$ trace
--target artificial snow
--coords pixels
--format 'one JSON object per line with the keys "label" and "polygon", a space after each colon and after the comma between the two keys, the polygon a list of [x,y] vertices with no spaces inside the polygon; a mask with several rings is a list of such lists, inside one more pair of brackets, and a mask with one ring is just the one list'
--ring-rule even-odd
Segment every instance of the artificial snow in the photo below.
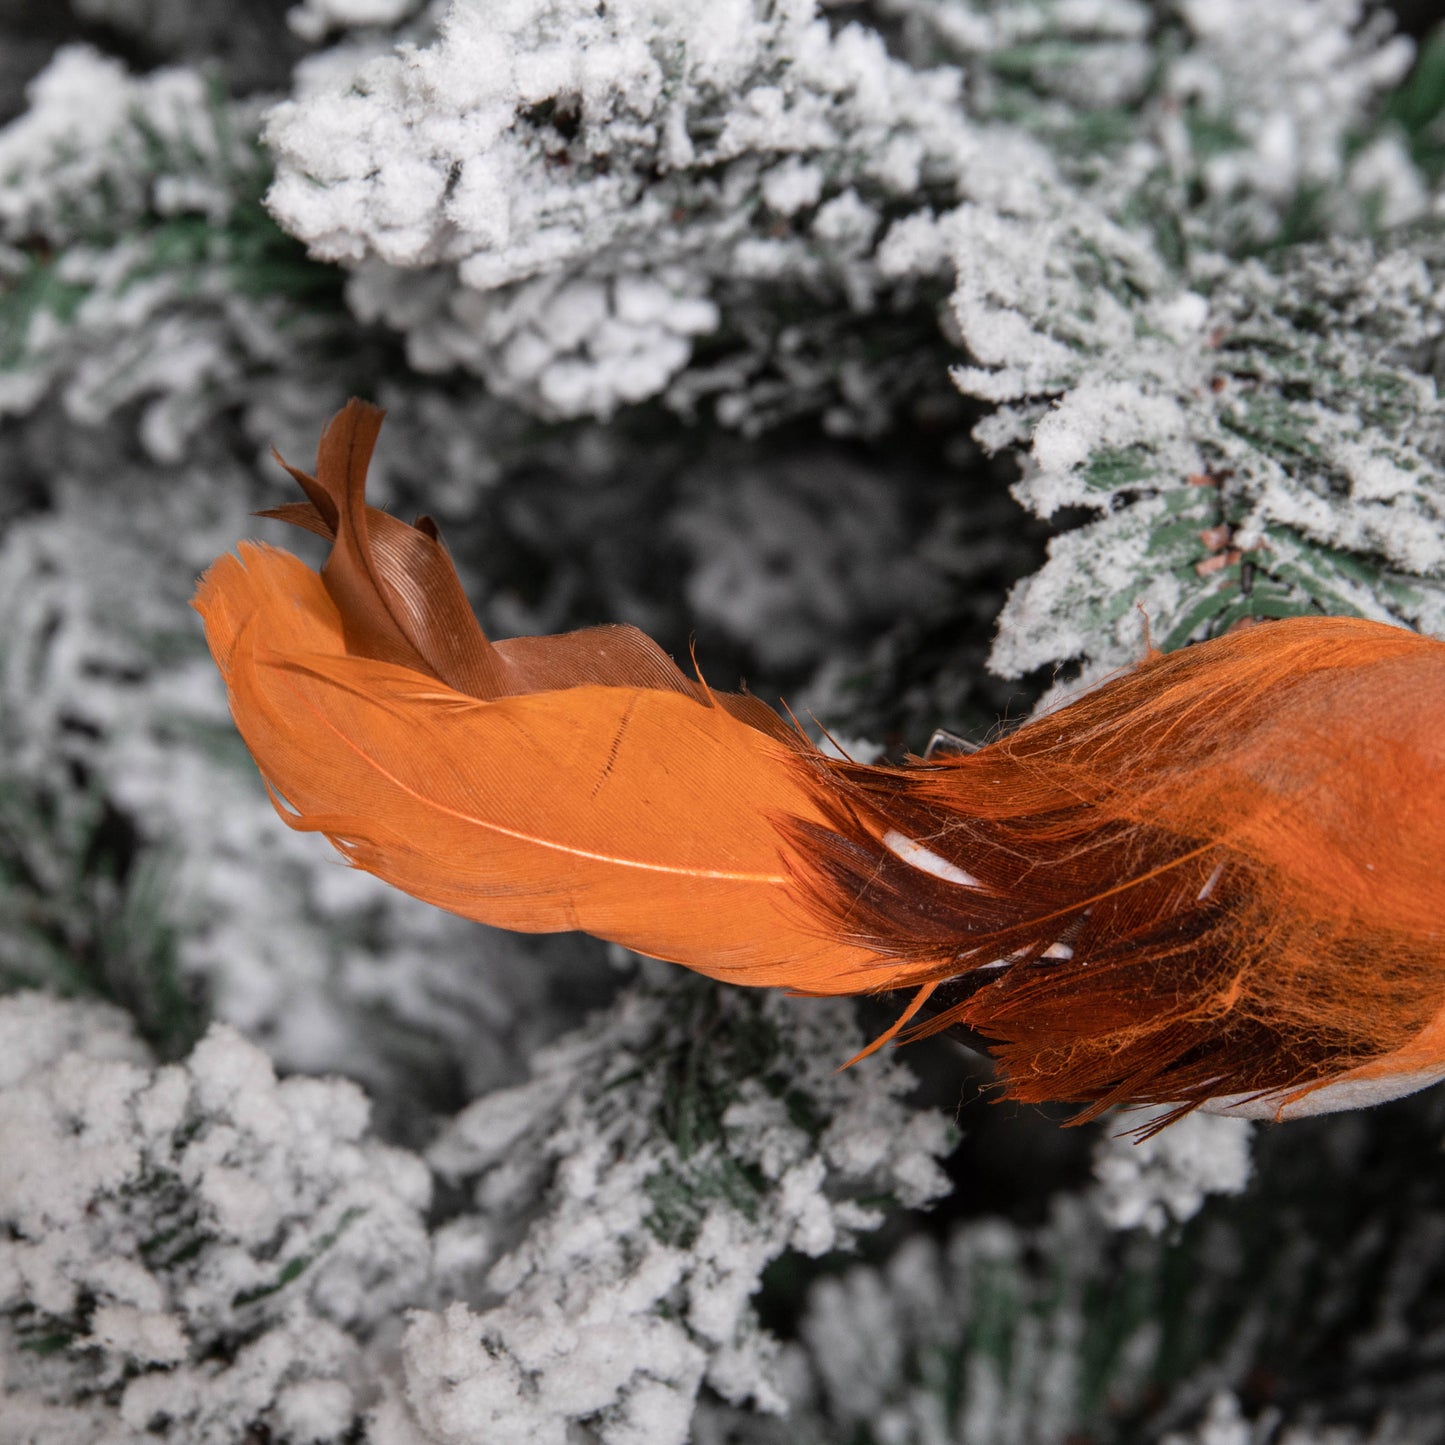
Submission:
{"label": "artificial snow", "polygon": [[[1099,1183],[1097,1202],[1106,1220],[1116,1229],[1142,1227],[1155,1234],[1195,1216],[1211,1194],[1241,1194],[1250,1179],[1252,1122],[1195,1112],[1150,1137],[1140,1139],[1130,1131],[1104,1136],[1095,1150],[1093,1170]],[[1133,1114],[1116,1115],[1114,1122],[1137,1128]]]}

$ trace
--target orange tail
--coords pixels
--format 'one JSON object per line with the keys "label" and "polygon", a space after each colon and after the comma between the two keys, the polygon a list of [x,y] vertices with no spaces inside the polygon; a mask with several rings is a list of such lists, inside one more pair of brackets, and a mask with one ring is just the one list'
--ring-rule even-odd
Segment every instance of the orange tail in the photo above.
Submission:
{"label": "orange tail", "polygon": [[1121,1102],[1202,1103],[1244,1093],[1276,1096],[1255,1112],[1313,1112],[1327,1103],[1314,1089],[1349,1077],[1332,1107],[1387,1098],[1445,1074],[1445,668],[1445,643],[1363,620],[1318,618],[1269,625],[1146,661],[1136,670],[968,757],[899,769],[839,767],[864,799],[865,828],[835,809],[826,824],[796,824],[818,910],[845,920],[843,937],[900,966],[950,977],[921,1033],[961,1024],[991,1039],[1016,1098],[1092,1101],[1091,1113]]}
{"label": "orange tail", "polygon": [[408,526],[364,504],[365,474],[382,413],[353,400],[324,432],[315,477],[288,467],[310,500],[271,512],[333,541],[320,577],[286,552],[250,544],[211,567],[195,598],[239,727],[287,823],[326,834],[351,862],[424,899],[476,920],[529,932],[580,929],[719,978],[823,994],[920,987],[943,1008],[922,1030],[963,1024],[993,1042],[1017,1098],[1163,1102],[1189,1107],[1235,1095],[1268,1095],[1277,1111],[1312,1111],[1334,1083],[1333,1108],[1445,1070],[1445,643],[1367,622],[1323,618],[1274,624],[1161,657],[965,759],[889,769],[831,761],[759,701],[692,682],[642,633],[621,626],[492,644],[481,631],[431,522]]}

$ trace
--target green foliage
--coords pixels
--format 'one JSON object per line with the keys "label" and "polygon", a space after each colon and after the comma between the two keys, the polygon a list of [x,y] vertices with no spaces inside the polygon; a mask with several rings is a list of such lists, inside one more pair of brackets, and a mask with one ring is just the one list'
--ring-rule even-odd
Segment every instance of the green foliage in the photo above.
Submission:
{"label": "green foliage", "polygon": [[38,246],[28,254],[22,253],[19,272],[0,289],[0,369],[14,369],[23,362],[35,328],[42,317],[59,326],[69,325],[89,291],[84,285],[64,279],[54,258],[45,256]]}
{"label": "green foliage", "polygon": [[[165,1058],[186,1052],[204,1029],[206,1016],[196,983],[183,980],[179,957],[180,928],[165,850],[145,845],[128,819],[93,784],[77,786],[64,769],[50,777],[8,767],[0,757],[0,991],[42,987],[66,997],[94,997],[121,1005],[132,1015],[141,1034]],[[0,723],[0,747],[8,730]]]}
{"label": "green foliage", "polygon": [[1445,178],[1445,24],[1436,28],[1425,41],[1409,78],[1382,107],[1385,120],[1399,125],[1405,132],[1413,161],[1436,186]]}
{"label": "green foliage", "polygon": [[[718,1203],[755,1223],[775,1184],[728,1118],[734,1106],[778,1111],[778,1121],[797,1136],[793,1149],[820,1150],[837,1111],[822,1078],[815,1069],[799,1070],[791,1044],[759,997],[747,993],[735,1001],[711,987],[686,981],[674,994],[677,1021],[644,1056],[640,1069],[617,1083],[631,1082],[645,1073],[661,1088],[654,1116],[658,1136],[672,1145],[643,1183],[653,1207],[647,1223],[659,1240],[689,1248],[709,1210]],[[896,1208],[900,1202],[892,1192],[868,1186],[859,1199],[868,1210]]]}
{"label": "green foliage", "polygon": [[1152,1440],[1193,1423],[1215,1391],[1232,1392],[1250,1414],[1321,1438],[1327,1426],[1347,1425],[1384,1384],[1398,1440],[1430,1439],[1435,1400],[1420,1371],[1441,1312],[1436,1284],[1445,1268],[1440,1181],[1408,1163],[1439,1131],[1442,1108],[1427,1096],[1383,1110],[1377,1127],[1350,1115],[1268,1135],[1256,1145],[1257,1171],[1247,1196],[1215,1200],[1173,1232],[1114,1232],[1084,1199],[1061,1197],[1045,1223],[1027,1229],[997,1218],[963,1223],[941,1242],[914,1237],[881,1266],[859,1265],[814,1283],[802,1328],[815,1378],[796,1399],[790,1438],[808,1443],[846,1439],[904,1445],[955,1439],[978,1445],[1084,1439],[1103,1445]]}
{"label": "green foliage", "polygon": [[299,1279],[319,1260],[334,1247],[351,1225],[363,1217],[366,1211],[359,1207],[345,1209],[335,1226],[320,1236],[308,1250],[289,1259],[278,1269],[274,1281],[239,1291],[234,1295],[232,1304],[239,1309],[274,1296]]}
{"label": "green foliage", "polygon": [[[278,227],[261,204],[272,170],[258,133],[262,106],[228,98],[216,82],[182,71],[134,80],[91,51],[73,50],[59,64],[75,85],[95,88],[96,120],[67,120],[70,91],[40,101],[34,149],[0,143],[0,166],[10,154],[8,181],[15,196],[10,213],[0,214],[0,333],[0,408],[30,411],[50,387],[72,384],[77,370],[98,378],[113,370],[103,407],[118,407],[138,394],[174,391],[202,393],[274,359],[277,349],[298,343],[341,310],[341,277],[335,268],[309,261],[302,246]],[[153,449],[178,452],[182,446],[156,429]]]}
{"label": "green foliage", "polygon": [[[1079,655],[1105,667],[1126,664],[1139,654],[1145,613],[1155,641],[1167,649],[1222,632],[1243,620],[1325,613],[1366,616],[1436,631],[1445,625],[1445,413],[1431,369],[1445,329],[1445,230],[1424,224],[1386,240],[1293,247],[1228,272],[1205,295],[1172,289],[1163,268],[1124,267],[1136,240],[1093,221],[1091,252],[1113,257],[1090,271],[1135,276],[1134,288],[1111,286],[1107,309],[1080,269],[1049,261],[1045,286],[1033,281],[1019,232],[979,226],[964,235],[973,248],[956,303],[967,335],[986,348],[1005,309],[1028,316],[1032,329],[1006,351],[986,352],[996,364],[959,372],[962,386],[1006,403],[979,431],[993,444],[1030,436],[1032,466],[1014,493],[1041,516],[1072,506],[1103,513],[1098,520],[1054,538],[1046,567],[1016,587],[1003,614],[994,664],[1010,675]],[[1056,397],[1046,413],[1033,398]]]}

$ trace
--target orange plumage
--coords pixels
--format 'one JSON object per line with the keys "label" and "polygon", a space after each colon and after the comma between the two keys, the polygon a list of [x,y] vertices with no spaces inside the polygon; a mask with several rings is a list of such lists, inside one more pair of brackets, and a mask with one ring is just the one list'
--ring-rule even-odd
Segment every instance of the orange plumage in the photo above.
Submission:
{"label": "orange plumage", "polygon": [[241,732],[289,825],[325,833],[351,862],[424,899],[476,920],[524,931],[583,930],[722,979],[828,995],[914,988],[938,1010],[921,1030],[963,1025],[991,1043],[1015,1098],[1083,1101],[1088,1116],[1115,1102],[1156,1102],[1286,1116],[1390,1098],[1445,1073],[1445,643],[1365,621],[1322,618],[1276,623],[1160,657],[968,757],[873,768],[829,759],[753,697],[715,693],[688,678],[642,633],[621,626],[493,644],[483,635],[430,521],[408,526],[364,504],[365,474],[382,413],[352,401],[324,432],[315,477],[289,468],[310,499],[272,512],[333,541],[320,577],[285,551],[247,544],[206,573],[196,599]]}

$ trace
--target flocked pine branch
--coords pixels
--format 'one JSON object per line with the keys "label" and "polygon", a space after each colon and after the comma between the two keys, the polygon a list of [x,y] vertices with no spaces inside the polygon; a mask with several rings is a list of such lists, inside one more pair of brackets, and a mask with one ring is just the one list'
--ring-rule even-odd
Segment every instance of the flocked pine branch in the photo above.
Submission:
{"label": "flocked pine branch", "polygon": [[486,1435],[562,1443],[572,1422],[588,1425],[608,1445],[685,1439],[698,1388],[772,1412],[783,1406],[771,1338],[760,1329],[750,1302],[764,1269],[786,1249],[815,1257],[841,1248],[882,1221],[885,1208],[925,1204],[948,1187],[935,1161],[952,1139],[944,1117],[905,1103],[913,1079],[893,1061],[839,1074],[835,1049],[863,1042],[848,1007],[817,1007],[672,976],[662,985],[634,991],[607,1015],[538,1056],[529,1083],[484,1097],[458,1115],[429,1151],[434,1169],[473,1191],[477,1208],[441,1230],[437,1250],[475,1283],[472,1303],[412,1317],[402,1348],[409,1412],[395,1394],[383,1411],[382,1441],[408,1441],[399,1420],[408,1413],[426,1441],[455,1445]]}
{"label": "flocked pine branch", "polygon": [[[187,603],[197,572],[250,527],[247,512],[276,498],[268,442],[301,456],[314,441],[313,418],[349,390],[375,387],[387,356],[345,312],[328,269],[307,261],[258,204],[267,169],[254,134],[258,107],[228,102],[194,72],[164,71],[140,81],[90,50],[65,50],[34,85],[32,111],[0,138],[12,184],[6,195],[18,284],[0,296],[1,335],[15,344],[0,381],[14,424],[0,432],[0,455],[16,496],[28,485],[36,501],[0,538],[0,598],[6,641],[0,708],[10,740],[0,767],[7,802],[4,952],[8,979],[120,997],[165,1048],[181,1047],[201,1024],[201,1005],[266,1040],[290,1066],[382,1070],[413,1099],[447,1091],[461,1075],[492,1082],[516,1067],[530,1035],[500,1044],[545,991],[530,969],[502,966],[495,989],[475,977],[476,932],[401,898],[372,899],[328,859],[281,833],[236,739]],[[407,387],[383,390],[410,441],[396,484],[456,468],[449,491],[428,487],[428,505],[446,520],[467,510],[498,474],[497,446],[517,431],[499,411]],[[498,1048],[475,1051],[476,1028],[497,1029]],[[125,198],[109,211],[94,201],[101,192]]]}
{"label": "flocked pine branch", "polygon": [[1169,649],[1247,618],[1298,615],[1314,610],[1398,620],[1433,631],[1442,625],[1439,479],[1445,420],[1432,371],[1441,330],[1439,239],[1427,231],[1399,241],[1293,248],[1271,262],[1246,262],[1205,295],[1181,287],[1140,240],[1092,211],[1038,235],[1039,217],[1008,219],[973,211],[959,218],[960,285],[954,304],[977,363],[957,372],[960,386],[1002,404],[979,429],[988,444],[1027,440],[1027,468],[1014,493],[1041,516],[1074,506],[1102,513],[1100,520],[1057,537],[1044,570],[1018,586],[1003,615],[993,665],[1012,673],[1085,654],[1105,668],[1137,656],[1146,616],[1158,644]]}
{"label": "flocked pine branch", "polygon": [[809,0],[778,6],[597,6],[560,0],[544,5],[432,7],[433,42],[388,58],[338,57],[311,94],[273,113],[266,136],[280,163],[267,204],[318,255],[351,265],[351,305],[406,332],[410,361],[425,372],[463,365],[546,416],[609,415],[622,405],[662,395],[686,410],[709,398],[729,422],[754,428],[806,409],[825,409],[837,430],[878,429],[900,399],[921,386],[936,394],[936,313],[945,282],[936,270],[881,270],[877,246],[896,216],[956,203],[961,189],[992,196],[1038,160],[1028,143],[982,133],[965,122],[955,70],[919,71],[890,58],[879,36],[857,25],[834,32]]}
{"label": "flocked pine branch", "polygon": [[[942,1116],[908,1107],[909,1073],[887,1059],[840,1075],[832,1053],[861,1043],[847,1010],[737,994],[693,979],[642,990],[538,1057],[531,1082],[486,1096],[459,1115],[429,1152],[433,1169],[475,1192],[475,1204],[428,1237],[423,1221],[433,1183],[420,1158],[370,1137],[366,1097],[343,1080],[276,1079],[268,1058],[229,1029],[214,1028],[183,1063],[154,1070],[119,1011],[22,994],[0,1002],[0,1125],[8,1144],[1,1200],[0,1317],[8,1389],[20,1392],[30,1429],[89,1428],[103,1438],[132,1441],[164,1427],[199,1442],[235,1440],[249,1428],[296,1440],[338,1440],[369,1416],[372,1440],[448,1444],[490,1436],[561,1442],[576,1421],[605,1441],[683,1442],[699,1387],[779,1409],[773,1345],[749,1305],[763,1269],[787,1248],[822,1255],[881,1222],[883,1207],[927,1203],[947,1186],[935,1160],[952,1138]],[[405,1306],[429,1306],[409,1316],[395,1373],[393,1327]]]}
{"label": "flocked pine branch", "polygon": [[267,1056],[227,1028],[209,1032],[184,1062],[155,1069],[118,1011],[23,993],[0,1002],[0,1125],[8,1142],[0,1202],[7,1237],[0,1247],[0,1322],[6,1385],[6,1427],[40,1439],[77,1438],[138,1441],[168,1430],[199,1445],[222,1445],[269,1421],[282,1439],[334,1439],[349,1429],[357,1415],[363,1336],[417,1296],[426,1282],[431,1250],[423,1219],[431,1183],[420,1160],[368,1137],[366,1097],[350,1082],[299,1077],[278,1082]]}
{"label": "flocked pine branch", "polygon": [[335,283],[274,226],[257,203],[270,171],[256,140],[259,105],[233,102],[196,70],[172,69],[133,79],[120,63],[83,47],[63,49],[31,87],[31,109],[0,136],[0,236],[7,245],[0,258],[7,285],[0,301],[0,413],[27,414],[54,388],[71,421],[95,426],[129,405],[143,407],[139,438],[157,461],[175,462],[190,453],[218,411],[238,401],[250,381],[327,328],[326,293]]}
{"label": "flocked pine branch", "polygon": [[[1437,1139],[1443,1112],[1434,1101],[1391,1112],[1373,1128],[1359,1119],[1306,1128],[1302,1148],[1287,1129],[1258,1135],[1248,1191],[1241,1194],[1248,1145],[1221,1120],[1195,1117],[1189,1136],[1133,1166],[1130,1182],[1120,1178],[1121,1141],[1105,1145],[1098,1161],[1102,1193],[1060,1194],[1037,1225],[996,1217],[964,1221],[943,1238],[914,1236],[880,1264],[860,1263],[813,1283],[800,1327],[801,1345],[787,1357],[790,1412],[785,1422],[754,1421],[718,1403],[699,1417],[698,1440],[812,1445],[852,1438],[901,1445],[1038,1445],[1071,1437],[1116,1442],[1169,1439],[1175,1445],[1217,1445],[1221,1441],[1428,1441],[1439,1409],[1439,1388],[1430,1365],[1440,1316],[1436,1285],[1445,1269],[1438,1181],[1411,1165],[1396,1175],[1390,1163]],[[1124,1204],[1183,1222],[1119,1233]],[[1201,1210],[1198,1183],[1225,1194]]]}

